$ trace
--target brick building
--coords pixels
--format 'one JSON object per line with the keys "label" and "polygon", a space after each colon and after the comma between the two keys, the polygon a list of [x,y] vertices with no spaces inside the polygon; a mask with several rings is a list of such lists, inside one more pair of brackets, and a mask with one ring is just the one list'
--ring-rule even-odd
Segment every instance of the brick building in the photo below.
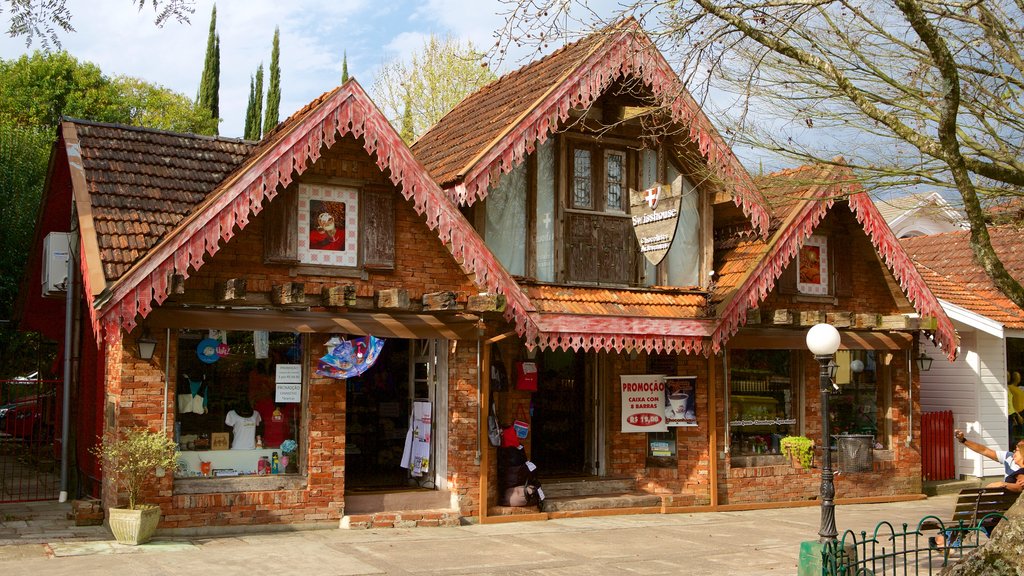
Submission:
{"label": "brick building", "polygon": [[[838,497],[895,499],[919,493],[917,333],[924,328],[949,352],[957,347],[952,326],[874,207],[840,163],[751,179],[635,21],[625,21],[501,78],[467,98],[409,150],[353,80],[329,92],[278,126],[258,144],[68,120],[62,124],[30,275],[40,280],[44,236],[71,231],[79,275],[69,289],[77,308],[74,428],[80,485],[114,507],[119,496],[84,450],[96,434],[137,425],[165,431],[182,446],[185,468],[146,497],[163,508],[162,530],[201,530],[254,524],[433,525],[507,517],[546,518],[605,510],[663,512],[806,503],[817,494],[817,471],[792,468],[778,448],[783,435],[820,437],[816,364],[802,342],[808,326],[826,320],[842,330],[833,418],[837,431],[870,438],[870,469],[840,475]],[[502,425],[518,420],[530,428],[522,443],[548,496],[541,507],[510,507],[485,421],[492,404]],[[25,327],[51,329],[64,303],[30,293]],[[262,457],[278,463],[278,473],[260,475]],[[139,343],[156,345],[153,359],[141,359]]]}

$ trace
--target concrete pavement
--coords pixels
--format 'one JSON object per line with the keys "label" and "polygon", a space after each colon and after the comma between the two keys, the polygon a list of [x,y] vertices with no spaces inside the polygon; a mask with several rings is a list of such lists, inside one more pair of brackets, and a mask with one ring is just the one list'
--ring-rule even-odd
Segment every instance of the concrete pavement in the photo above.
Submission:
{"label": "concrete pavement", "polygon": [[[350,530],[335,529],[187,538],[159,538],[147,545],[133,547],[116,544],[105,527],[80,528],[52,536],[28,529],[31,520],[18,520],[10,504],[0,508],[0,575],[54,575],[85,576],[117,573],[153,576],[179,574],[228,576],[283,575],[398,575],[475,574],[552,576],[598,574],[660,575],[795,574],[800,542],[816,538],[820,516],[819,507],[692,514],[613,516],[439,528]],[[838,529],[872,530],[879,521],[916,524],[924,515],[933,514],[945,519],[951,512],[956,496],[946,495],[908,503],[839,505],[836,512]],[[24,522],[22,537],[12,537],[7,524]]]}

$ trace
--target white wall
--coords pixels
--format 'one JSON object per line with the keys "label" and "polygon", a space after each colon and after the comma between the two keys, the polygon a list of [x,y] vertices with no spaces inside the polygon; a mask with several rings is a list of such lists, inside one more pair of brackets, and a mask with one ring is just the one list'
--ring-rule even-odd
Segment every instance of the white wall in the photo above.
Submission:
{"label": "white wall", "polygon": [[[965,430],[969,438],[999,450],[1007,449],[1008,441],[1007,418],[1007,395],[1005,377],[1005,347],[1003,339],[984,332],[974,330],[959,322],[954,322],[961,339],[960,353],[954,363],[949,363],[928,341],[921,341],[921,348],[934,358],[932,369],[922,374],[921,399],[922,412],[952,410],[954,417],[954,427]],[[957,474],[969,476],[997,476],[1003,474],[1000,464],[958,446]]]}

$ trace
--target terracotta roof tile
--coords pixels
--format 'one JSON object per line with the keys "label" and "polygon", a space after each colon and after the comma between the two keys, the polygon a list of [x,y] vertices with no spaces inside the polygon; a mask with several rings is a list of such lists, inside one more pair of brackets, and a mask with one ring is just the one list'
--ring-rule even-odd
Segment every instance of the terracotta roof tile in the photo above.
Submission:
{"label": "terracotta roof tile", "polygon": [[533,284],[522,283],[522,289],[538,312],[583,315],[644,317],[657,318],[703,318],[705,297],[702,292],[670,289],[641,290]]}
{"label": "terracotta roof tile", "polygon": [[116,280],[179,222],[196,208],[217,185],[248,156],[256,145],[241,140],[208,137],[81,121],[69,120],[77,132],[85,171],[89,184],[92,213],[105,276],[108,281]]}
{"label": "terracotta roof tile", "polygon": [[[1002,323],[1011,328],[1024,328],[1024,311],[999,291],[980,265],[975,262],[969,242],[971,231],[956,231],[946,233],[902,239],[901,243],[925,278],[936,296],[951,303]],[[1020,242],[1022,230],[1013,224],[989,228],[992,244],[1008,272],[1019,281],[1024,281],[1024,245]]]}
{"label": "terracotta roof tile", "polygon": [[531,63],[492,82],[465,98],[412,145],[412,152],[443,189],[459,180],[461,171],[520,116],[531,109],[556,82],[571,70],[583,63],[587,56],[607,39],[610,35],[595,33],[560,49],[544,58]]}

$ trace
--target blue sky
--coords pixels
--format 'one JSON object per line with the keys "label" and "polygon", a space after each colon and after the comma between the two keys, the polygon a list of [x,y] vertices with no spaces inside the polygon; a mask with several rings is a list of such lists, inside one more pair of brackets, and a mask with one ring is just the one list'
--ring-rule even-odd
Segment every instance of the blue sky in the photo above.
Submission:
{"label": "blue sky", "polygon": [[[347,51],[350,76],[355,76],[367,91],[371,90],[373,77],[385,58],[410,54],[430,33],[447,34],[473,41],[479,50],[494,45],[494,33],[504,22],[499,13],[506,8],[496,0],[387,0],[220,0],[217,4],[221,52],[221,135],[236,137],[242,134],[250,77],[261,62],[268,66],[275,25],[281,27],[282,119],[340,82],[342,55]],[[154,14],[149,5],[140,12],[127,0],[67,0],[76,33],[61,33],[62,46],[80,60],[95,62],[107,75],[122,74],[139,77],[194,97],[198,87],[206,45],[212,0],[195,0],[196,11],[189,25],[170,22],[160,29],[153,24]],[[39,46],[27,49],[23,38],[13,39],[0,34],[0,58],[13,59]],[[7,12],[0,14],[0,29],[7,30]]]}

